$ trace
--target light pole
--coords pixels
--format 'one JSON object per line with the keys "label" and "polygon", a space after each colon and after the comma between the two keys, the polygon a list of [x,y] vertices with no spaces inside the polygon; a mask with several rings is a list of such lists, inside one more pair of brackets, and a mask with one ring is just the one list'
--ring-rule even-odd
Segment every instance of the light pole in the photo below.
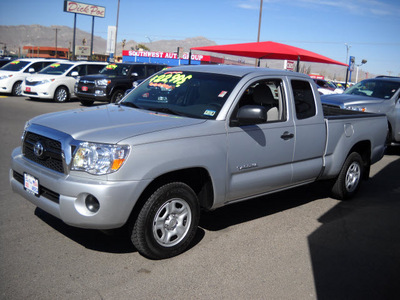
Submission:
{"label": "light pole", "polygon": [[[349,63],[348,60],[349,50],[351,47],[351,45],[349,45],[346,43],[345,42],[346,50],[347,50],[346,55],[346,59],[345,63],[347,64]],[[348,76],[350,65],[350,63],[349,65],[346,69],[346,73],[345,86],[344,88],[346,89],[347,88]]]}
{"label": "light pole", "polygon": [[[259,18],[258,31],[257,40],[257,44],[260,40],[260,34],[261,26],[262,16],[262,12],[263,0],[260,0],[260,5]],[[260,60],[258,59],[256,59],[255,64],[255,66],[260,66]]]}
{"label": "light pole", "polygon": [[355,65],[357,66],[356,75],[356,83],[358,83],[358,75],[359,67],[364,64],[368,62],[366,61],[368,60],[364,59],[360,62],[362,63],[360,64]]}

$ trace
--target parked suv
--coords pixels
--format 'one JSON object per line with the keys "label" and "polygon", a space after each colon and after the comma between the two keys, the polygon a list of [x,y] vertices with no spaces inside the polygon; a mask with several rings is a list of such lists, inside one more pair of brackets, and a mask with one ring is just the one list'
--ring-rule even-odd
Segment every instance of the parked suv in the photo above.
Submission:
{"label": "parked suv", "polygon": [[107,63],[103,62],[92,62],[82,61],[78,62],[70,61],[59,61],[50,65],[39,72],[25,79],[21,86],[22,94],[31,98],[36,98],[53,99],[57,102],[65,102],[74,96],[74,86],[77,79],[81,76],[98,73]]}
{"label": "parked suv", "polygon": [[10,93],[13,95],[21,95],[21,85],[25,78],[30,75],[41,70],[41,69],[58,60],[54,59],[36,58],[30,58],[28,59],[18,59],[11,61],[5,65],[0,68],[0,93]]}
{"label": "parked suv", "polygon": [[400,77],[380,76],[372,79],[366,79],[360,82],[348,89],[341,95],[327,95],[321,96],[321,100],[324,105],[329,106],[340,107],[340,108],[366,112],[381,113],[386,113],[388,120],[389,131],[388,138],[388,143],[400,143]]}
{"label": "parked suv", "polygon": [[111,103],[118,102],[124,95],[126,90],[130,89],[137,82],[143,81],[143,80],[168,66],[167,65],[144,63],[112,63],[103,68],[98,75],[94,75],[81,77],[77,82],[75,88],[75,94],[80,100],[83,105],[90,106],[96,101],[110,102]]}

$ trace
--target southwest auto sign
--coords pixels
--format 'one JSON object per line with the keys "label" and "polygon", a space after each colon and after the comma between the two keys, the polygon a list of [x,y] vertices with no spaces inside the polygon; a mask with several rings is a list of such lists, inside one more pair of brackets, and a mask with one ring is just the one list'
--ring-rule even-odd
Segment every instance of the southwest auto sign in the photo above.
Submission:
{"label": "southwest auto sign", "polygon": [[64,3],[64,11],[66,12],[82,14],[97,17],[105,17],[105,7],[89,4],[82,3],[73,1],[69,1],[65,0]]}

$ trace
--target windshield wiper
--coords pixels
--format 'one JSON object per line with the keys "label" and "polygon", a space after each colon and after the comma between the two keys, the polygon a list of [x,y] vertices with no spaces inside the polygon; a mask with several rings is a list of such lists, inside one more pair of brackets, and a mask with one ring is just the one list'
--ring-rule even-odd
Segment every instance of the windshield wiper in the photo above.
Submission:
{"label": "windshield wiper", "polygon": [[118,106],[125,106],[129,107],[136,108],[140,109],[140,107],[139,107],[135,104],[132,102],[127,102],[123,101],[125,102],[120,102],[119,101]]}
{"label": "windshield wiper", "polygon": [[184,114],[179,113],[170,109],[166,107],[148,107],[150,108],[145,108],[148,110],[157,112],[161,112],[171,114],[173,115],[184,116]]}

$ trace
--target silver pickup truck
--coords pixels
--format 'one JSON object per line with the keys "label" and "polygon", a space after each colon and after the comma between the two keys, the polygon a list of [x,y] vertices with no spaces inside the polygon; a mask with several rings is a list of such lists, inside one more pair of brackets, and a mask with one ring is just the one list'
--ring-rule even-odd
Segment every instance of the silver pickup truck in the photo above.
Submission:
{"label": "silver pickup truck", "polygon": [[128,228],[132,242],[140,253],[149,258],[160,259],[177,255],[187,249],[196,233],[201,209],[211,210],[229,204],[272,193],[323,179],[332,179],[332,196],[341,199],[351,198],[357,191],[362,179],[368,178],[370,166],[384,156],[387,120],[385,115],[371,114],[333,109],[323,111],[316,85],[308,76],[292,72],[258,68],[227,66],[182,66],[162,71],[143,82],[119,103],[42,115],[27,122],[22,139],[22,146],[13,150],[10,175],[12,189],[37,206],[72,226],[99,229]]}

